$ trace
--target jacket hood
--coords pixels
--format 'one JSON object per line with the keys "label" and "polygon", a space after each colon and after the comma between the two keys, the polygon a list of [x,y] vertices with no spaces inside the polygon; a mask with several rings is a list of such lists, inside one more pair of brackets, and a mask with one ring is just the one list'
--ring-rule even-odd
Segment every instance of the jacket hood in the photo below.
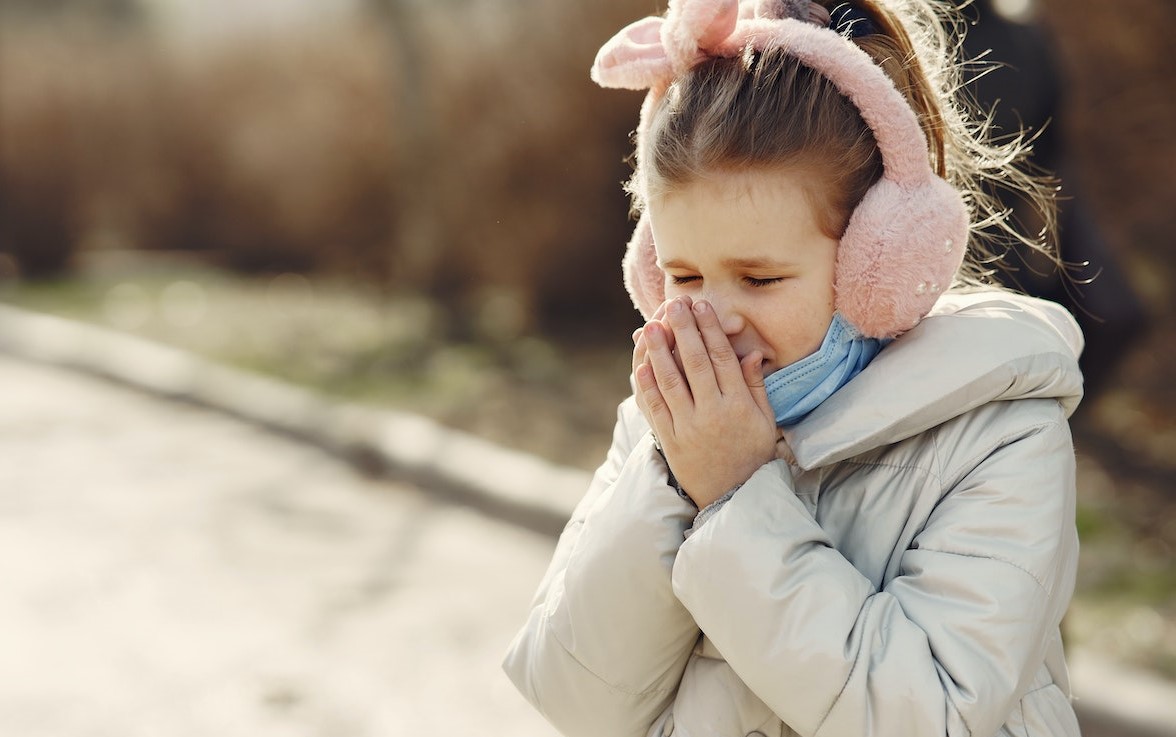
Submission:
{"label": "jacket hood", "polygon": [[1081,401],[1083,381],[1077,360],[1084,344],[1080,330],[1068,311],[1054,303],[1009,292],[992,290],[979,292],[950,292],[942,296],[925,319],[884,348],[866,369],[784,434],[799,467],[809,469],[844,460],[868,451],[912,437],[986,403],[1027,398],[1055,398],[1069,417]]}

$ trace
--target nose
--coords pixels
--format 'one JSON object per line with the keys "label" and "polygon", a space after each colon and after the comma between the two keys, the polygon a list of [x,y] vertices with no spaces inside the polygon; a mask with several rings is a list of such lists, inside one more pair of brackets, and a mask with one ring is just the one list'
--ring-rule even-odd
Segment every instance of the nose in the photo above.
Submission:
{"label": "nose", "polygon": [[746,325],[742,310],[737,299],[733,296],[720,289],[704,289],[701,298],[708,302],[713,309],[725,334],[730,337],[741,333]]}

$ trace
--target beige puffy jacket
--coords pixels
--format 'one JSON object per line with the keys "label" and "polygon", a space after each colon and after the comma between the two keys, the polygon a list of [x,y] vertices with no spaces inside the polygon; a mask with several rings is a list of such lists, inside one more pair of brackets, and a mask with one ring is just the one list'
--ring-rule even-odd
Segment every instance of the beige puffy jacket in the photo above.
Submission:
{"label": "beige puffy jacket", "polygon": [[1082,395],[1076,359],[1083,341],[1069,313],[1050,303],[998,292],[945,295],[924,322],[885,348],[865,370],[785,435],[793,456],[762,466],[724,507],[684,541],[696,510],[667,485],[667,471],[632,397],[621,405],[612,448],[563,534],[525,625],[510,647],[504,668],[523,694],[565,735],[590,737],[740,737],[1005,736],[1060,737],[1078,735],[1058,627],[1072,594],[1078,551],[1075,527],[1075,463],[1067,419]]}

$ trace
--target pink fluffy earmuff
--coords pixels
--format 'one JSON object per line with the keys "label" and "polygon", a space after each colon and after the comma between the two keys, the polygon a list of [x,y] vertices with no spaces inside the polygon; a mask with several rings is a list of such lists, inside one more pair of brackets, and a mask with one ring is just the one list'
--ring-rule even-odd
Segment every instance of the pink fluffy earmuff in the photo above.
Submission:
{"label": "pink fluffy earmuff", "polygon": [[[867,337],[893,337],[917,325],[951,283],[964,258],[969,226],[968,211],[959,192],[932,171],[926,143],[915,112],[884,72],[854,43],[829,27],[813,24],[815,4],[804,0],[671,0],[665,17],[649,17],[627,26],[599,51],[591,75],[603,87],[649,90],[638,127],[637,155],[640,168],[649,119],[673,80],[706,58],[740,56],[747,47],[757,51],[781,49],[825,77],[854,104],[874,136],[883,160],[883,176],[860,201],[839,244],[835,276],[836,309]],[[657,264],[656,249],[646,213],[641,216],[628,246],[623,264],[626,287],[639,311],[648,320],[664,300],[664,274]]]}

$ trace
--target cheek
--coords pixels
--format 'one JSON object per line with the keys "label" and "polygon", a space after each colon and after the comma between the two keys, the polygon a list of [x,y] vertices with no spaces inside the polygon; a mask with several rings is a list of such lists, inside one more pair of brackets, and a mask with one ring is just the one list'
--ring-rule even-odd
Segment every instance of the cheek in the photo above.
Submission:
{"label": "cheek", "polygon": [[826,334],[833,315],[833,302],[832,293],[825,295],[823,289],[807,295],[796,292],[785,299],[774,300],[774,304],[765,306],[758,314],[780,316],[769,324],[764,321],[760,323],[765,336],[772,344],[782,365],[786,365],[809,355],[819,348]]}
{"label": "cheek", "polygon": [[678,284],[671,278],[667,277],[663,282],[664,300],[668,301],[676,297],[683,296],[689,296],[696,298],[700,298],[700,283],[696,281],[683,284]]}

